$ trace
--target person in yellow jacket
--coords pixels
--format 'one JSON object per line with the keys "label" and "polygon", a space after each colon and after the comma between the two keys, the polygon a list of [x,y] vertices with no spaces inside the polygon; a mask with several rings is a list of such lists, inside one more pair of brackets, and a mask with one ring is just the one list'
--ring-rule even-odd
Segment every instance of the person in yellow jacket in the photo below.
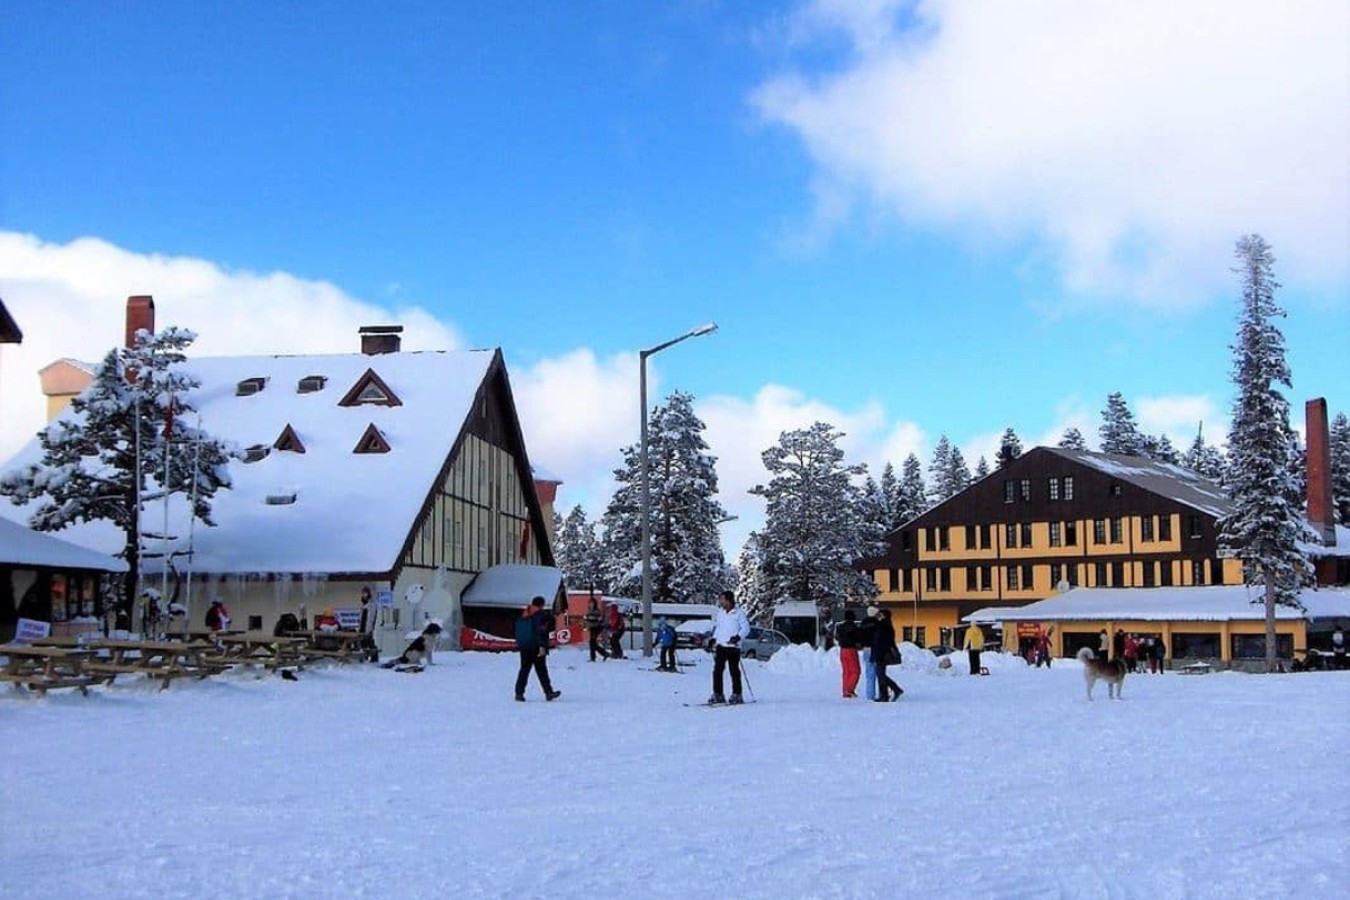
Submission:
{"label": "person in yellow jacket", "polygon": [[984,637],[981,627],[977,624],[970,624],[966,630],[963,643],[963,647],[968,653],[971,675],[981,675],[980,655],[984,647]]}

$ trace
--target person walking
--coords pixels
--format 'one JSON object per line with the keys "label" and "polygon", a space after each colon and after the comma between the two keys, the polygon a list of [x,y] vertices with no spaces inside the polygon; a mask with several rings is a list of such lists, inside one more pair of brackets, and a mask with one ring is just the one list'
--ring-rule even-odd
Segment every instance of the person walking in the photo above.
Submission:
{"label": "person walking", "polygon": [[856,698],[856,689],[861,673],[858,647],[856,641],[857,626],[854,610],[846,610],[842,621],[836,630],[835,640],[839,648],[842,673],[842,696],[846,699]]}
{"label": "person walking", "polygon": [[879,610],[872,638],[871,653],[877,681],[877,695],[874,702],[885,702],[898,700],[904,692],[902,687],[887,675],[887,666],[900,663],[900,655],[896,642],[895,632],[891,620],[891,610],[883,608]]}
{"label": "person walking", "polygon": [[592,596],[589,601],[587,611],[583,620],[588,630],[590,661],[595,662],[598,656],[604,659],[609,659],[609,654],[602,644],[602,636],[604,632],[605,617],[599,606],[598,600]]}
{"label": "person walking", "polygon": [[[743,610],[736,605],[734,592],[727,590],[722,593],[720,608],[715,612],[712,637],[714,644],[713,692],[708,702],[712,704],[730,703],[742,704],[742,682],[740,666],[740,642],[750,634],[749,622]],[[733,692],[728,700],[723,691],[725,670],[729,667]]]}
{"label": "person walking", "polygon": [[656,641],[660,651],[658,671],[677,672],[676,655],[676,630],[663,616],[659,621],[655,633]]}
{"label": "person walking", "polygon": [[971,675],[980,675],[982,670],[980,660],[981,654],[984,648],[984,635],[980,625],[973,623],[968,626],[963,639],[963,648],[967,651]]}
{"label": "person walking", "polygon": [[555,623],[554,617],[544,609],[545,601],[542,596],[535,596],[517,621],[515,628],[516,645],[520,656],[520,666],[515,685],[515,701],[525,702],[525,692],[531,668],[535,673],[547,701],[554,701],[562,692],[553,688],[547,666],[549,635]]}
{"label": "person walking", "polygon": [[855,643],[861,650],[865,695],[868,700],[875,700],[877,687],[876,669],[871,648],[877,624],[879,609],[876,605],[869,605],[866,610],[866,614],[863,620],[857,627],[855,634]]}
{"label": "person walking", "polygon": [[617,604],[611,603],[608,607],[606,618],[606,630],[610,645],[609,658],[625,659],[621,644],[621,640],[625,630],[624,618]]}

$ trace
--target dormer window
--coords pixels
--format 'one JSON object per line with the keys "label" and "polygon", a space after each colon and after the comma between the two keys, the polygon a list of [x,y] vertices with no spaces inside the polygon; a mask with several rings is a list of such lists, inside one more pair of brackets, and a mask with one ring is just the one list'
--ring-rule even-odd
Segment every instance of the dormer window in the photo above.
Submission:
{"label": "dormer window", "polygon": [[296,502],[297,495],[294,491],[287,493],[280,493],[268,494],[265,499],[265,504],[270,506],[291,505]]}
{"label": "dormer window", "polygon": [[373,369],[367,369],[338,404],[344,407],[364,405],[402,406],[401,401]]}
{"label": "dormer window", "polygon": [[372,423],[368,427],[352,451],[358,454],[381,453],[389,453],[391,448],[381,432]]}
{"label": "dormer window", "polygon": [[297,393],[302,394],[313,393],[323,390],[327,380],[327,376],[319,375],[310,375],[300,379],[297,386]]}
{"label": "dormer window", "polygon": [[277,450],[304,454],[306,449],[291,425],[287,424],[279,436],[274,443],[273,447]]}
{"label": "dormer window", "polygon": [[268,456],[272,448],[266,445],[261,444],[257,444],[246,449],[243,454],[243,461],[246,463],[252,463],[260,461]]}
{"label": "dormer window", "polygon": [[242,397],[256,394],[260,392],[264,389],[266,382],[266,378],[260,377],[253,377],[239,381],[236,386],[236,396]]}

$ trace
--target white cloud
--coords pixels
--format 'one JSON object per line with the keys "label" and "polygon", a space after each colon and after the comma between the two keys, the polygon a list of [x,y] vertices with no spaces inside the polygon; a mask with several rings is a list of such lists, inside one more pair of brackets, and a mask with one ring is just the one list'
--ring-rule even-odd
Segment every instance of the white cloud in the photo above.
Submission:
{"label": "white cloud", "polygon": [[1350,13],[1343,0],[1308,0],[1282,5],[1240,0],[1219,5],[1158,0],[1037,0],[1013,4],[992,0],[932,0],[921,2],[819,0],[802,8],[786,30],[788,49],[843,37],[849,51],[826,71],[787,70],[758,87],[751,102],[765,121],[786,126],[798,134],[819,169],[810,190],[829,201],[820,216],[837,221],[841,194],[865,199],[911,223],[957,230],[982,243],[991,235],[1011,243],[1031,239],[1033,255],[1048,252],[1069,292],[1119,297],[1158,308],[1201,302],[1209,290],[1229,284],[1232,244],[1239,234],[1259,230],[1278,248],[1283,276],[1291,283],[1338,283],[1350,273],[1350,52]]}
{"label": "white cloud", "polygon": [[1226,445],[1228,422],[1227,414],[1220,411],[1208,396],[1176,396],[1142,397],[1135,404],[1139,426],[1142,431],[1153,434],[1166,434],[1178,451],[1184,452],[1193,441],[1199,427],[1203,424],[1206,443],[1212,446]]}

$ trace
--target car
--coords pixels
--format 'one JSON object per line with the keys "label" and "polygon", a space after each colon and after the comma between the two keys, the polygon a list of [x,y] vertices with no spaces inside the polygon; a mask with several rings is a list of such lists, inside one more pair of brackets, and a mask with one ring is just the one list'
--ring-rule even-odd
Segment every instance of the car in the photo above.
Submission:
{"label": "car", "polygon": [[710,642],[712,621],[704,619],[686,621],[676,627],[676,649],[711,649]]}
{"label": "car", "polygon": [[766,660],[770,658],[779,650],[791,643],[787,636],[781,632],[773,629],[756,627],[751,627],[749,636],[740,643],[741,652],[743,657],[750,659]]}

